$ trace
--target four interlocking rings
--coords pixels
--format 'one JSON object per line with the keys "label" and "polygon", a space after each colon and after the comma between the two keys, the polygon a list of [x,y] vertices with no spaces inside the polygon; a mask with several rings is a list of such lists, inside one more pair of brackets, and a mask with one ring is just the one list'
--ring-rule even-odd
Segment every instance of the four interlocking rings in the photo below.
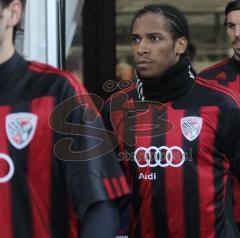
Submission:
{"label": "four interlocking rings", "polygon": [[137,148],[134,154],[134,159],[138,166],[142,168],[149,167],[158,167],[156,166],[165,167],[169,167],[167,166],[174,167],[178,167],[182,166],[185,161],[185,154],[183,150],[179,147],[175,146],[171,147],[164,146],[158,147],[152,146],[148,148],[142,147]]}
{"label": "four interlocking rings", "polygon": [[[164,146],[158,147],[152,146],[148,148],[142,147],[137,148],[135,152],[134,153],[134,159],[137,164],[140,168],[151,167],[158,167],[156,166],[165,167],[178,167],[182,166],[185,161],[185,154],[183,150],[179,147],[177,146],[170,147]],[[14,169],[14,164],[12,160],[8,155],[1,153],[0,154],[0,159],[6,161],[9,167],[9,171],[8,172],[5,176],[1,177],[0,178],[0,183],[4,183],[9,181],[12,177],[14,173],[15,167]],[[175,158],[174,153],[174,151],[177,152],[177,158]],[[179,155],[180,152],[180,157]]]}
{"label": "four interlocking rings", "polygon": [[7,162],[9,169],[8,173],[5,176],[1,177],[0,178],[0,183],[4,183],[9,181],[12,177],[14,173],[15,168],[14,165],[13,161],[12,160],[8,155],[1,153],[0,154],[0,161],[1,159]]}

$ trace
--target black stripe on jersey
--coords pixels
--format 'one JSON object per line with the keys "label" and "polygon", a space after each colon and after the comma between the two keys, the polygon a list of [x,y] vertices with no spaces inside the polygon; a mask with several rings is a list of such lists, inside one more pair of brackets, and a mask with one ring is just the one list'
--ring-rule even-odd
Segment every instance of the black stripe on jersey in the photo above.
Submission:
{"label": "black stripe on jersey", "polygon": [[[153,180],[152,185],[153,196],[152,197],[152,211],[154,223],[155,232],[155,236],[158,237],[162,237],[167,238],[168,236],[167,210],[166,201],[166,192],[161,189],[163,186],[159,186],[159,182],[163,185],[165,184],[165,170],[164,168],[154,167],[156,168],[151,168],[152,172],[158,174],[158,176],[157,180]],[[161,115],[161,122],[159,121],[159,117],[153,116],[152,121],[153,125],[159,125],[160,123],[159,132],[160,136],[158,136],[152,137],[152,145],[158,146],[165,145],[166,139],[165,135],[162,132],[167,130],[167,114],[163,114],[165,115]],[[155,195],[153,194],[157,194],[157,196]],[[157,115],[159,114],[158,112]]]}
{"label": "black stripe on jersey", "polygon": [[[228,199],[232,199],[232,196],[226,196],[226,200],[225,204],[227,207],[224,209],[223,207],[218,205],[222,205],[222,201],[224,198],[223,189],[226,185],[225,183],[224,185],[224,180],[220,178],[224,175],[220,172],[226,170],[226,168],[224,168],[223,159],[219,159],[219,156],[217,152],[219,150],[220,152],[222,148],[218,148],[218,150],[214,150],[213,155],[213,162],[218,166],[214,166],[213,170],[214,178],[214,193],[217,194],[221,194],[221,196],[215,197],[214,202],[215,218],[215,225],[216,237],[220,237],[220,235],[226,233],[222,230],[224,229],[226,224],[225,223],[223,218],[222,220],[223,213],[226,212],[227,214],[231,214],[231,219],[228,221],[232,220],[232,205],[231,207],[231,211],[226,211],[225,209],[228,209],[228,203],[232,203],[232,200],[228,200]],[[217,128],[216,135],[214,143],[214,147],[215,149],[219,145],[219,141],[217,141],[221,132],[220,124],[221,120],[221,114],[219,111],[217,119],[218,123]],[[228,187],[227,190],[227,192],[232,194],[232,190]],[[230,181],[228,181],[228,186],[229,186],[231,186]],[[234,227],[233,223],[232,225],[231,223],[232,227]],[[224,151],[221,152],[224,154]],[[219,219],[216,218],[218,217]]]}
{"label": "black stripe on jersey", "polygon": [[[200,236],[200,232],[199,227],[200,229],[199,198],[199,191],[198,193],[199,184],[197,175],[197,168],[193,168],[193,166],[197,166],[197,156],[198,150],[199,138],[198,136],[190,146],[190,141],[188,141],[183,135],[183,147],[192,151],[192,154],[193,158],[189,158],[190,160],[185,163],[184,168],[184,180],[183,182],[184,186],[184,190],[183,197],[184,195],[185,227],[185,238],[197,238]],[[187,110],[185,114],[185,117],[189,116],[193,116],[191,112]],[[199,113],[194,115],[195,116],[200,116],[200,112],[197,112]]]}
{"label": "black stripe on jersey", "polygon": [[[13,221],[13,233],[15,238],[32,238],[32,227],[31,206],[31,202],[28,187],[27,175],[28,171],[27,165],[28,163],[28,156],[27,147],[20,150],[16,148],[9,143],[9,149],[10,157],[13,159],[15,167],[15,171],[14,175],[11,180],[12,194],[12,199]],[[20,103],[14,106],[13,107],[12,113],[21,112],[28,112],[30,107],[29,103],[27,102],[25,103]],[[23,220],[23,223],[19,224],[19,220]]]}
{"label": "black stripe on jersey", "polygon": [[[67,197],[68,192],[66,188],[66,184],[65,180],[60,178],[64,178],[64,172],[62,166],[63,161],[55,157],[53,160],[52,183],[51,187],[52,185],[51,203],[50,208],[51,224],[52,238],[67,238],[69,233],[69,224],[68,203],[68,195]],[[54,141],[57,141],[58,134],[54,134]]]}
{"label": "black stripe on jersey", "polygon": [[[23,82],[25,81],[21,78],[24,73],[27,69],[27,65],[28,63],[21,58],[19,58],[19,60],[17,62],[16,67],[14,67],[14,72],[13,70],[11,77],[6,80],[1,80],[0,85],[2,87],[4,87],[4,92],[3,89],[0,95],[0,105],[9,105],[17,103],[20,101],[23,101],[23,98],[28,96],[29,93],[27,92],[21,93],[19,95],[19,89],[22,85],[22,80]],[[16,79],[19,78],[19,79],[16,86]],[[2,79],[2,74],[1,77]]]}

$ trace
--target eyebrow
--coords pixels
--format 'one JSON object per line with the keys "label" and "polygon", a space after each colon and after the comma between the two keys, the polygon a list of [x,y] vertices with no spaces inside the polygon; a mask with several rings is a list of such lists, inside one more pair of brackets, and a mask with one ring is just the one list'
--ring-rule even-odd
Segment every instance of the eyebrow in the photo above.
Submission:
{"label": "eyebrow", "polygon": [[[156,35],[163,36],[163,34],[159,32],[150,32],[145,35],[149,36]],[[131,36],[138,36],[140,35],[136,33],[132,33]]]}
{"label": "eyebrow", "polygon": [[237,23],[230,22],[232,21],[227,21],[226,24],[231,24],[235,25]]}
{"label": "eyebrow", "polygon": [[162,33],[158,32],[151,32],[147,34],[151,35],[162,35]]}
{"label": "eyebrow", "polygon": [[148,35],[146,36],[164,36],[162,33],[158,32],[151,32],[146,34]]}
{"label": "eyebrow", "polygon": [[240,21],[239,23],[237,22],[232,22],[231,20],[227,20],[226,23],[226,24],[239,25],[240,25]]}

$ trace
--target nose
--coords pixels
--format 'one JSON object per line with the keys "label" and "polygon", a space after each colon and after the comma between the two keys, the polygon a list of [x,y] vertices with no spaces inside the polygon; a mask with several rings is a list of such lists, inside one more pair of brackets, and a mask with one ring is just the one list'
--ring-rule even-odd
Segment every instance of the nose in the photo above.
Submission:
{"label": "nose", "polygon": [[240,37],[240,25],[238,25],[240,24],[236,25],[234,35],[235,33],[235,37]]}
{"label": "nose", "polygon": [[140,56],[141,55],[148,54],[149,52],[149,47],[146,41],[145,40],[141,40],[138,45],[137,52]]}

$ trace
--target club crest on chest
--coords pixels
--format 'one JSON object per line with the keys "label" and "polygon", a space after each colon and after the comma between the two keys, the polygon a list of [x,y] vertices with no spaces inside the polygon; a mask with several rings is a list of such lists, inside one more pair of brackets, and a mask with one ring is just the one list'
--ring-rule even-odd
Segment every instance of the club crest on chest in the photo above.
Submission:
{"label": "club crest on chest", "polygon": [[7,136],[10,142],[14,147],[18,149],[22,149],[28,145],[34,136],[37,125],[37,115],[36,115],[32,113],[11,113],[13,114],[8,114],[6,117],[6,130]]}

